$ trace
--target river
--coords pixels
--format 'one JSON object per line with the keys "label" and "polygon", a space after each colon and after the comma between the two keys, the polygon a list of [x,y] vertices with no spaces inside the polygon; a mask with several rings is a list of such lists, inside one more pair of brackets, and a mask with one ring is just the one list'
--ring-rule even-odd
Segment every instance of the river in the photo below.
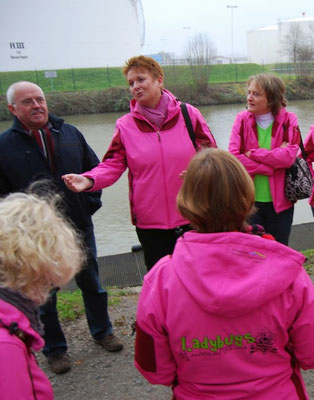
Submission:
{"label": "river", "polygon": [[[104,189],[102,197],[103,207],[95,214],[94,219],[95,231],[99,256],[111,255],[130,251],[131,246],[138,243],[134,228],[130,221],[130,217],[128,199],[128,194],[127,173],[125,172],[119,180],[111,187]],[[84,135],[87,141],[101,159],[105,152],[111,140],[115,125],[115,120],[124,113],[106,113],[102,114],[78,115],[65,117],[66,122],[75,125]],[[237,104],[233,105],[224,105],[200,107],[200,110],[205,118],[220,148],[227,149],[231,130],[233,122],[237,113],[243,109],[244,105]],[[288,110],[297,114],[303,138],[304,139],[310,127],[314,122],[313,112],[314,106],[314,100],[308,100],[304,101],[293,101],[289,102]],[[307,200],[303,200],[298,202],[295,208],[294,224],[308,222],[312,222],[313,218]],[[0,121],[0,133],[11,125],[10,121]]]}

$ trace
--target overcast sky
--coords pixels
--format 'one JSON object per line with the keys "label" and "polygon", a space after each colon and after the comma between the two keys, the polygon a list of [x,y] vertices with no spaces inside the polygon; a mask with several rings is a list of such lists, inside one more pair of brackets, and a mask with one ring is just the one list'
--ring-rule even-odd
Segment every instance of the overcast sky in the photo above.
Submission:
{"label": "overcast sky", "polygon": [[[233,36],[234,56],[246,55],[246,32],[264,26],[275,25],[281,20],[297,18],[302,17],[302,12],[308,17],[314,17],[314,0],[239,0],[235,1],[215,0],[142,0],[145,22],[145,44],[143,48],[143,53],[148,54],[161,51],[172,52],[179,56],[183,54],[185,46],[189,37],[197,33],[207,33],[216,47],[218,55],[231,56],[232,50],[232,18],[233,20]],[[227,6],[237,6],[237,8],[227,8]]]}

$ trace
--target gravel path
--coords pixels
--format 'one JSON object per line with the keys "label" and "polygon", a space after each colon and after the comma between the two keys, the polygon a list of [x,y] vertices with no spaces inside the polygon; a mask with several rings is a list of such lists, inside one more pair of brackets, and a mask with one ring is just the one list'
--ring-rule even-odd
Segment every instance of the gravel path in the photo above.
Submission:
{"label": "gravel path", "polygon": [[[129,294],[121,299],[121,303],[110,308],[109,312],[115,333],[119,335],[124,344],[124,349],[118,353],[110,353],[94,343],[90,336],[86,321],[84,316],[74,322],[62,325],[68,342],[69,352],[74,364],[71,371],[63,375],[56,375],[48,370],[46,359],[42,354],[38,354],[38,360],[41,367],[46,373],[51,381],[53,386],[56,400],[168,400],[172,398],[171,389],[162,386],[149,384],[138,372],[133,365],[134,353],[134,338],[131,326],[135,319],[136,307],[138,295],[130,289]],[[314,399],[314,370],[303,373],[310,399]]]}

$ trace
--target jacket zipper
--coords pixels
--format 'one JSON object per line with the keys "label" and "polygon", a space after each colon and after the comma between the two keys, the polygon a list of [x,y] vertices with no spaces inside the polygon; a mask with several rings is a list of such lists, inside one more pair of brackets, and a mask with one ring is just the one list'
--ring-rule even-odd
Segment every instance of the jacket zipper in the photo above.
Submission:
{"label": "jacket zipper", "polygon": [[166,206],[168,223],[168,228],[170,225],[170,221],[169,206],[167,196],[167,188],[165,174],[165,165],[163,152],[162,148],[161,143],[160,131],[156,130],[157,136],[158,136],[158,140],[160,144],[160,148],[162,163],[162,167],[163,181],[165,201]]}

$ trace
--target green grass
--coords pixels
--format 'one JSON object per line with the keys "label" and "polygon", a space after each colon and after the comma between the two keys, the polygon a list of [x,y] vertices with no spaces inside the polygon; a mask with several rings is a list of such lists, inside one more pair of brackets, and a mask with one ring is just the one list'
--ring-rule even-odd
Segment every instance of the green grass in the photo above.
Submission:
{"label": "green grass", "polygon": [[91,68],[87,69],[71,69],[57,70],[57,78],[45,78],[45,71],[26,71],[4,72],[0,72],[0,94],[4,95],[8,87],[14,82],[24,80],[33,82],[39,85],[45,92],[56,91],[64,92],[80,90],[95,90],[106,89],[112,87],[126,87],[126,83],[121,68]]}
{"label": "green grass", "polygon": [[[37,84],[46,92],[56,91],[57,92],[63,92],[83,90],[100,90],[112,87],[127,87],[121,68],[117,67],[113,68],[107,68],[69,69],[57,70],[57,78],[45,78],[45,71],[28,71],[0,72],[0,95],[5,95],[7,89],[13,82],[24,80],[31,81]],[[250,63],[245,64],[213,65],[209,83],[240,82],[245,82],[250,75],[269,70],[269,67]],[[187,85],[192,83],[191,71],[189,66],[174,65],[163,67],[165,74],[165,88],[169,84],[180,84]]]}
{"label": "green grass", "polygon": [[[85,313],[84,308],[82,296],[80,290],[71,291],[59,291],[57,304],[58,314],[61,321],[72,321],[78,318]],[[107,289],[108,295],[108,305],[112,306],[120,304],[121,300],[121,297],[126,296],[128,293],[124,290],[116,287],[112,287]]]}

